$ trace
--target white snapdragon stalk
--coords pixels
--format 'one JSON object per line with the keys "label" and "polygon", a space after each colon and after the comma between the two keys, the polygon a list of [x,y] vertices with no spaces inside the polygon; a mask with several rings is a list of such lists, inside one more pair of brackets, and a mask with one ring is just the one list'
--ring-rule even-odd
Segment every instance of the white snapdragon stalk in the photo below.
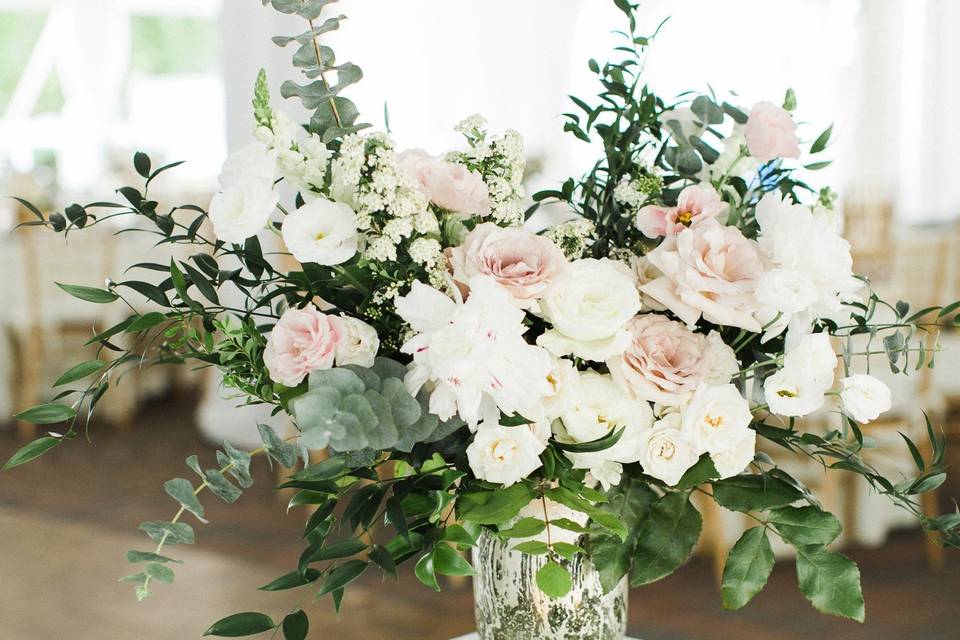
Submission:
{"label": "white snapdragon stalk", "polygon": [[858,422],[864,424],[876,419],[884,412],[891,408],[891,393],[887,385],[880,380],[868,374],[854,374],[845,378],[841,382],[841,391],[840,396],[844,412]]}
{"label": "white snapdragon stalk", "polygon": [[547,446],[528,429],[523,427],[504,427],[498,424],[483,422],[479,425],[473,440],[466,450],[467,457],[471,470],[478,479],[502,484],[509,486],[525,478],[542,465],[539,456]]}
{"label": "white snapdragon stalk", "polygon": [[354,365],[365,367],[373,366],[379,347],[380,342],[376,329],[361,320],[351,317],[342,315],[334,320],[337,324],[340,332],[340,336],[335,353],[335,362],[337,366]]}
{"label": "white snapdragon stalk", "polygon": [[345,262],[355,255],[358,245],[357,220],[354,211],[347,205],[320,198],[315,198],[287,216],[283,223],[281,233],[285,244],[295,258],[301,263],[310,262],[325,265],[335,265]]}
{"label": "white snapdragon stalk", "polygon": [[640,309],[640,297],[630,272],[624,265],[610,260],[583,259],[573,262],[550,287],[541,302],[542,313],[553,327],[539,337],[537,343],[559,356],[572,354],[582,358],[599,362],[622,352],[631,339],[625,328],[627,323]]}

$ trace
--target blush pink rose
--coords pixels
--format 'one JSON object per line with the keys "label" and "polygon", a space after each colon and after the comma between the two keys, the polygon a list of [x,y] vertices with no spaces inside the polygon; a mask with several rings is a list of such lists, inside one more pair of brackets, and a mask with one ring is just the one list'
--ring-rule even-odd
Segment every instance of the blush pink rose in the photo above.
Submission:
{"label": "blush pink rose", "polygon": [[292,387],[300,383],[310,371],[332,368],[341,336],[341,332],[336,317],[321,313],[312,304],[302,309],[287,309],[271,331],[263,356],[264,362],[273,381]]}
{"label": "blush pink rose", "polygon": [[548,239],[520,228],[503,228],[491,223],[482,223],[467,235],[461,245],[453,248],[449,253],[454,280],[464,285],[477,275],[490,275],[522,304],[540,297],[547,288],[568,265],[566,258],[557,246]]}
{"label": "blush pink rose", "polygon": [[796,125],[788,112],[782,108],[770,102],[763,101],[756,104],[751,111],[744,129],[744,136],[750,154],[759,161],[766,162],[778,157],[789,158],[800,158],[799,142],[796,132]]}
{"label": "blush pink rose", "polygon": [[712,323],[758,332],[761,327],[753,315],[757,308],[756,288],[763,271],[762,259],[755,243],[743,236],[739,229],[713,221],[685,229],[675,236],[669,236],[647,256],[650,263],[664,275],[641,286],[641,291],[663,305],[692,328],[701,317]]}
{"label": "blush pink rose", "polygon": [[688,227],[695,226],[714,219],[726,210],[727,206],[721,199],[719,193],[708,183],[687,186],[680,192],[676,207],[665,207],[654,205],[645,206],[638,211],[635,223],[637,228],[645,235],[650,238],[673,235]]}
{"label": "blush pink rose", "polygon": [[610,371],[616,381],[631,391],[639,399],[674,406],[683,403],[703,379],[706,336],[693,332],[681,323],[672,320],[663,315],[648,313],[633,317],[626,327],[631,337],[630,344],[623,354],[607,362]]}
{"label": "blush pink rose", "polygon": [[478,172],[470,170],[463,165],[443,160],[418,149],[403,151],[399,156],[400,165],[413,177],[423,194],[432,202],[438,206],[453,212],[468,215],[488,216],[491,210],[488,189],[481,176]]}

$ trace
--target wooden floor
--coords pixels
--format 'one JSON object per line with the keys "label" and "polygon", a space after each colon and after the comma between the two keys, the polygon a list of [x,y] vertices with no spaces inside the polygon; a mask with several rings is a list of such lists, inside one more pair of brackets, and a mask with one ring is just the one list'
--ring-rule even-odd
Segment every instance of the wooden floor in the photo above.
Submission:
{"label": "wooden floor", "polygon": [[[296,604],[297,593],[266,594],[254,588],[296,566],[302,515],[285,513],[284,504],[272,491],[272,473],[261,464],[256,470],[257,485],[232,506],[210,496],[204,501],[211,525],[196,525],[199,545],[188,552],[175,584],[157,586],[158,597],[137,605],[128,586],[115,582],[128,569],[122,557],[129,546],[149,547],[135,530],[142,520],[171,518],[176,506],[163,493],[162,482],[174,476],[190,477],[182,461],[193,452],[211,466],[213,449],[199,440],[192,422],[192,399],[185,398],[145,408],[131,433],[117,434],[104,424],[92,433],[92,442],[73,441],[28,465],[0,475],[0,638],[103,640],[199,638],[205,626],[221,615],[257,608],[279,615]],[[778,563],[767,589],[740,613],[723,612],[707,561],[696,559],[670,578],[631,593],[629,632],[643,640],[760,639],[928,640],[960,638],[960,555],[949,555],[946,570],[934,574],[926,568],[919,531],[901,531],[882,550],[849,549],[861,566],[867,605],[867,622],[862,625],[821,616],[812,611],[797,589],[793,562]],[[327,599],[310,605],[314,638],[343,640],[443,640],[468,632],[473,624],[469,584],[437,594],[421,587],[408,572],[397,582],[370,573],[348,592],[339,620]],[[18,447],[13,433],[0,431],[0,458]]]}

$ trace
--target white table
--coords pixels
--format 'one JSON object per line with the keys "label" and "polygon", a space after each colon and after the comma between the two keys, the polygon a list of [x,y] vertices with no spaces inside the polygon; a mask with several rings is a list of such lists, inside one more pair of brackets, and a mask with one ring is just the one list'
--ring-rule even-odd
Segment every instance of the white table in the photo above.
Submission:
{"label": "white table", "polygon": [[[478,637],[476,633],[473,633],[454,638],[450,640],[478,640]],[[632,638],[625,638],[625,640],[636,640],[638,639]]]}

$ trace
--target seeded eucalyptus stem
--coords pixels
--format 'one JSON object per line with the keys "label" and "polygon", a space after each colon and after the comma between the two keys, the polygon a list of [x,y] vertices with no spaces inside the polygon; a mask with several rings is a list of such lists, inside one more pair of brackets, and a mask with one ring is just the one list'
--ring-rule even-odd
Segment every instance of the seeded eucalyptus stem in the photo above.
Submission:
{"label": "seeded eucalyptus stem", "polygon": [[[342,123],[340,115],[337,108],[334,96],[330,96],[328,99],[337,127],[342,128]],[[311,38],[318,67],[322,69],[323,65],[317,37],[313,32]],[[325,89],[329,90],[329,84],[326,79],[322,70],[319,73],[319,77]],[[308,21],[311,32],[315,31],[313,19]]]}

